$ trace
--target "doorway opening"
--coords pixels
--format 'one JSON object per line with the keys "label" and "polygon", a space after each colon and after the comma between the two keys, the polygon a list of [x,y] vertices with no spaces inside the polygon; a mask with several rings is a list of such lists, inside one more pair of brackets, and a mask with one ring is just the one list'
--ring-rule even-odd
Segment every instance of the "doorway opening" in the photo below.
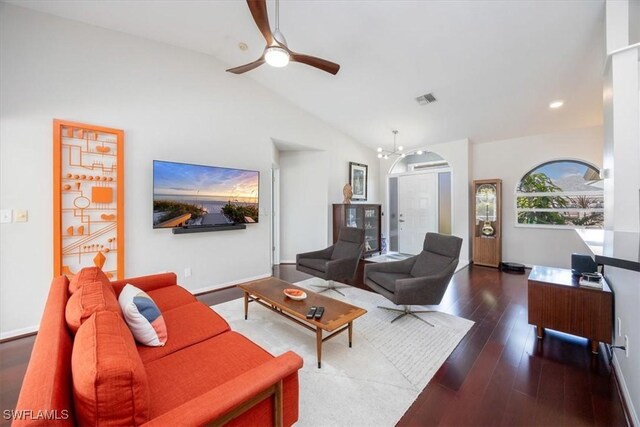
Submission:
{"label": "doorway opening", "polygon": [[421,154],[414,153],[401,158],[391,167],[388,177],[388,213],[387,217],[388,257],[400,259],[420,253],[423,248],[424,235],[428,232],[436,232],[444,234],[452,234],[452,170],[447,161],[437,154],[432,152],[420,152]]}

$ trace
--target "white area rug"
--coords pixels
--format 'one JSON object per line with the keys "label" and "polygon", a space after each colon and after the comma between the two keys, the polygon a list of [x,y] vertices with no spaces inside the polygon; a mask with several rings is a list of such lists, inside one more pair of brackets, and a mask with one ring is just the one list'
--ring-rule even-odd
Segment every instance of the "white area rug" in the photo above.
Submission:
{"label": "white area rug", "polygon": [[[354,321],[353,348],[348,348],[348,334],[345,332],[323,343],[322,368],[317,369],[315,334],[257,304],[250,304],[248,320],[244,320],[242,298],[212,307],[228,321],[232,329],[243,334],[276,356],[291,349],[304,358],[304,366],[299,373],[300,393],[300,417],[296,426],[393,426],[403,415],[475,322],[444,313],[423,314],[435,327],[430,326],[408,315],[391,324],[396,313],[376,308],[377,305],[394,306],[381,295],[351,287],[340,289],[347,297],[329,291],[324,294],[366,309],[368,313]],[[296,284],[315,291],[311,285],[325,283],[322,279],[312,278]]]}

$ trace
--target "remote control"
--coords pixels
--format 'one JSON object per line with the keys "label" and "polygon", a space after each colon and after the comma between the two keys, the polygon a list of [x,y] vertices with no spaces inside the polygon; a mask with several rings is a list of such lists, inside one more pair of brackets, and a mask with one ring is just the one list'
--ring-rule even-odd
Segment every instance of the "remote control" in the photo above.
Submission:
{"label": "remote control", "polygon": [[314,315],[315,319],[320,319],[322,316],[324,312],[324,307],[318,307]]}
{"label": "remote control", "polygon": [[311,319],[313,318],[316,313],[318,307],[312,306],[306,315],[306,318]]}

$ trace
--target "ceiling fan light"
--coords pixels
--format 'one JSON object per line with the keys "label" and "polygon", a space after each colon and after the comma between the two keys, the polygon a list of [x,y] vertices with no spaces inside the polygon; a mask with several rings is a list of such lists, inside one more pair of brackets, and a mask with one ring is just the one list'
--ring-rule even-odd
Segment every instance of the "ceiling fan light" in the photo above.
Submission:
{"label": "ceiling fan light", "polygon": [[563,106],[564,102],[563,100],[554,100],[556,101],[553,101],[549,104],[549,108],[553,109],[557,109]]}
{"label": "ceiling fan light", "polygon": [[384,159],[388,159],[389,158],[388,155],[384,155]]}
{"label": "ceiling fan light", "polygon": [[286,50],[278,46],[273,46],[266,49],[264,56],[266,63],[272,66],[280,68],[284,67],[288,64],[290,59],[289,54]]}
{"label": "ceiling fan light", "polygon": [[381,153],[382,152],[382,148],[380,147],[378,147],[377,150],[378,153]]}
{"label": "ceiling fan light", "polygon": [[377,158],[381,158],[384,156],[380,153],[378,153],[377,156]]}

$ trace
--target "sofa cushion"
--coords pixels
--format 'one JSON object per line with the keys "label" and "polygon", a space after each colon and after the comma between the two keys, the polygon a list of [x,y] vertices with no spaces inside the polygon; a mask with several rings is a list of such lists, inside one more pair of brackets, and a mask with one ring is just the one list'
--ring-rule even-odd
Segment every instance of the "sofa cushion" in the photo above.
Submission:
{"label": "sofa cushion", "polygon": [[139,288],[148,293],[153,290],[169,286],[177,286],[177,277],[175,273],[159,273],[157,274],[134,277],[130,277],[123,280],[116,280],[111,281],[117,296],[118,296],[123,288],[128,284],[130,284]]}
{"label": "sofa cushion", "polygon": [[194,302],[162,313],[167,327],[167,334],[172,338],[162,347],[151,347],[139,345],[138,351],[143,362],[145,364],[166,356],[187,347],[198,343],[213,337],[230,329],[228,323],[208,306],[199,302]]}
{"label": "sofa cushion", "polygon": [[163,346],[167,340],[167,330],[165,321],[161,312],[153,300],[149,295],[137,288],[131,285],[126,285],[121,292],[118,299],[125,321],[131,330],[136,341],[142,344],[150,346]]}
{"label": "sofa cushion", "polygon": [[309,258],[301,258],[297,261],[299,265],[313,269],[318,271],[325,272],[326,270],[326,263],[329,261],[325,259]]}
{"label": "sofa cushion", "polygon": [[188,291],[180,286],[168,286],[147,292],[150,297],[151,297],[162,312],[184,305],[198,301],[196,297]]}
{"label": "sofa cushion", "polygon": [[75,338],[71,360],[72,377],[76,417],[79,425],[139,425],[149,420],[149,392],[146,374],[132,335],[124,321],[118,314],[107,311],[101,311],[94,314],[81,325]]}
{"label": "sofa cushion", "polygon": [[98,311],[111,311],[121,315],[121,310],[113,288],[109,283],[105,284],[101,281],[92,281],[94,282],[85,283],[71,295],[66,305],[65,312],[66,323],[74,335],[82,323],[94,313]]}
{"label": "sofa cushion", "polygon": [[427,251],[422,251],[417,257],[410,274],[415,277],[422,277],[441,272],[454,260],[450,257]]}
{"label": "sofa cushion", "polygon": [[395,281],[402,279],[414,278],[410,274],[404,273],[390,273],[374,271],[368,273],[368,278],[390,292],[395,293]]}
{"label": "sofa cushion", "polygon": [[69,292],[72,294],[76,292],[83,284],[98,281],[108,284],[110,283],[109,279],[101,269],[97,267],[85,267],[72,277],[69,284]]}
{"label": "sofa cushion", "polygon": [[[273,358],[269,353],[238,333],[229,331],[145,365],[149,382],[150,398],[150,415],[154,418],[204,393]],[[273,421],[271,399],[267,399],[226,425],[270,425]],[[284,425],[291,425],[297,418],[298,411],[297,374],[285,378],[283,382],[284,412]]]}

